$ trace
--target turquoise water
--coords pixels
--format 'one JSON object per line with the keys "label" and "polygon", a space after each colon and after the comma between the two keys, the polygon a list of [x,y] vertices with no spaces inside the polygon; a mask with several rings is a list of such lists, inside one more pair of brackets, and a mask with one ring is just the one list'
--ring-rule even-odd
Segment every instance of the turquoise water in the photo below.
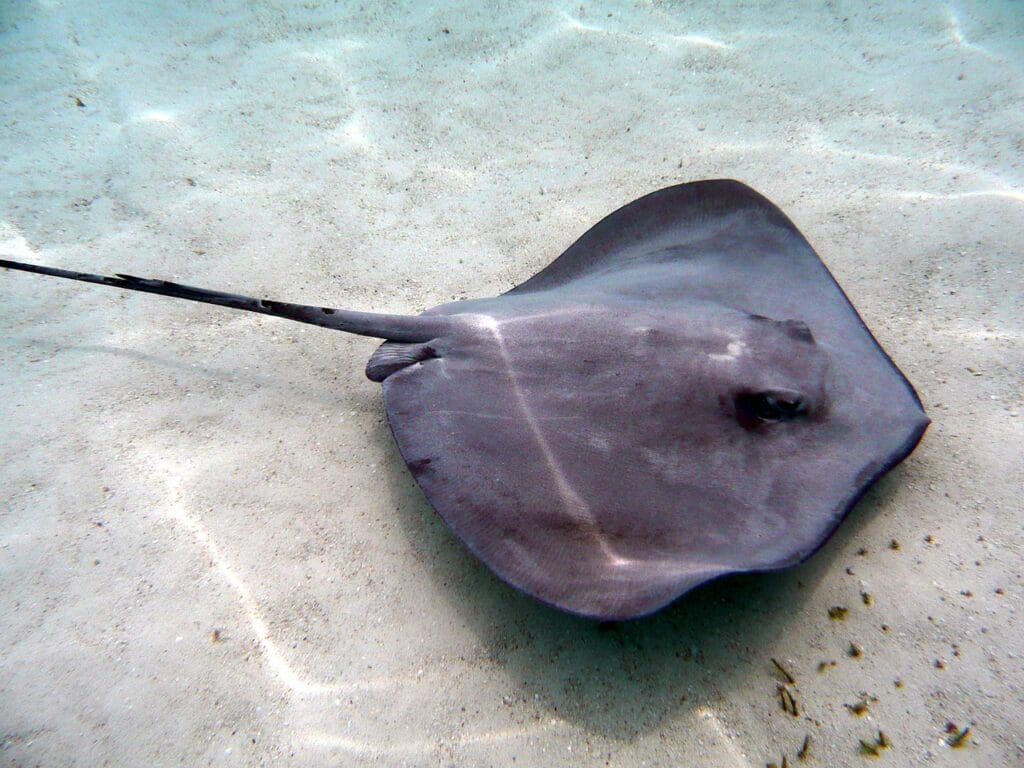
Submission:
{"label": "turquoise water", "polygon": [[[471,557],[432,514],[392,445],[376,386],[361,376],[372,342],[5,274],[0,281],[0,474],[2,478],[0,722],[6,758],[16,764],[513,765],[755,765],[794,760],[807,734],[816,764],[857,764],[859,743],[887,733],[891,765],[1013,765],[1021,759],[1020,585],[1022,449],[1020,236],[1024,198],[1024,14],[1019,3],[732,4],[620,3],[78,3],[8,2],[0,11],[0,250],[6,257],[106,273],[127,272],[317,305],[406,313],[460,298],[493,296],[539,271],[602,215],[652,189],[700,178],[737,177],[770,196],[807,235],[880,341],[917,387],[934,424],[917,452],[861,503],[833,540],[805,566],[777,575],[721,581],[643,622],[604,628],[554,612],[507,588]],[[773,657],[794,675],[799,718],[781,710]],[[970,745],[955,751],[944,742],[946,724],[973,725]],[[864,694],[869,714],[849,714]]]}

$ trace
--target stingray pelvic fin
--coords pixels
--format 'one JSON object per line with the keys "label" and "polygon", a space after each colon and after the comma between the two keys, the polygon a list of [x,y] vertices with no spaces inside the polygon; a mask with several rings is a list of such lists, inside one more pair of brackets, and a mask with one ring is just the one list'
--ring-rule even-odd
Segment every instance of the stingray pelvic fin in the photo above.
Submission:
{"label": "stingray pelvic fin", "polygon": [[389,341],[384,343],[376,350],[367,363],[366,370],[367,378],[375,382],[383,382],[387,377],[400,370],[412,365],[438,356],[437,352],[430,343],[422,344],[416,344],[394,343]]}
{"label": "stingray pelvic fin", "polygon": [[451,317],[412,316],[370,313],[281,302],[204,289],[166,281],[149,279],[123,274],[108,276],[66,270],[0,259],[0,267],[51,276],[216,305],[274,316],[355,334],[402,342],[422,343],[438,337],[451,327],[453,321]]}

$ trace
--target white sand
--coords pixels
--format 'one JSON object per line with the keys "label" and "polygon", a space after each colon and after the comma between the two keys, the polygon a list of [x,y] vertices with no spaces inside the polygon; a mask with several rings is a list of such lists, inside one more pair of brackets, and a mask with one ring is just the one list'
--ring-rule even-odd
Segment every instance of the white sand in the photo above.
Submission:
{"label": "white sand", "polygon": [[[1021,234],[1024,229],[1024,18],[1019,2],[846,5],[822,13],[725,5],[696,11],[670,3],[518,3],[483,12],[477,2],[439,11],[422,3],[250,3],[11,2],[0,5],[0,251],[65,268],[122,271],[296,301],[409,313],[456,297],[492,295],[537,272],[595,220],[634,197],[670,183],[720,175],[744,179],[776,201],[807,234],[886,349],[917,387],[935,423],[914,455],[865,498],[836,536],[809,564],[779,575],[720,581],[650,619],[606,631],[548,609],[498,583],[438,522],[403,466],[384,423],[379,388],[361,375],[374,342],[271,319],[18,274],[0,273],[0,458],[4,505],[0,514],[0,763],[15,765],[610,765],[761,766],[794,755],[810,733],[812,765],[861,765],[857,742],[885,731],[892,743],[878,765],[1012,766],[1024,759],[1024,629],[1021,625],[1024,461]],[[773,656],[797,675],[798,719],[780,710]],[[956,751],[943,744],[945,723],[974,724],[969,745]],[[845,709],[864,694],[872,699],[862,718]],[[846,621],[829,621],[829,606],[848,606]]]}

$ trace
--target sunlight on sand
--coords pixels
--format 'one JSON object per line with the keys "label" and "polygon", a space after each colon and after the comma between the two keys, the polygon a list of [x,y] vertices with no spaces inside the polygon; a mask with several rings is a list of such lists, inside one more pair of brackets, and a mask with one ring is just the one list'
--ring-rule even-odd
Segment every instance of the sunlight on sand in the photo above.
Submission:
{"label": "sunlight on sand", "polygon": [[607,35],[659,49],[665,47],[661,44],[666,41],[674,47],[683,46],[701,47],[719,51],[730,50],[732,46],[707,36],[698,34],[669,35],[661,34],[653,35],[649,37],[605,28],[597,25],[586,23],[564,11],[560,13],[563,20],[563,29],[584,33]]}
{"label": "sunlight on sand", "polygon": [[931,160],[927,158],[913,158],[881,152],[875,152],[847,147],[827,139],[821,131],[815,131],[797,148],[811,155],[826,156],[839,156],[888,167],[905,167],[909,165],[938,176],[955,176],[974,177],[986,185],[985,189],[951,193],[934,193],[923,190],[917,191],[900,190],[890,193],[894,197],[925,200],[956,200],[977,197],[998,197],[1024,203],[1024,192],[1001,176],[989,170],[961,163]]}
{"label": "sunlight on sand", "polygon": [[684,45],[709,48],[716,50],[731,50],[733,46],[703,35],[690,35],[669,35],[665,36],[669,41]]}
{"label": "sunlight on sand", "polygon": [[292,51],[290,55],[298,60],[312,62],[319,64],[328,64],[332,66],[339,66],[339,53],[347,53],[364,49],[368,46],[365,41],[352,38],[343,38],[333,42],[330,46],[320,46],[316,48],[305,48]]}
{"label": "sunlight on sand", "polygon": [[430,166],[432,172],[436,175],[465,184],[470,184],[476,181],[479,175],[475,170],[455,168],[451,166],[434,164]]}
{"label": "sunlight on sand", "polygon": [[1024,192],[1011,188],[1003,190],[987,189],[970,191],[958,193],[932,193],[924,191],[907,191],[893,193],[893,196],[902,199],[925,201],[954,201],[975,198],[993,197],[1005,199],[1024,204]]}
{"label": "sunlight on sand", "polygon": [[[422,756],[437,750],[443,744],[439,741],[423,739],[409,740],[399,744],[384,746],[378,741],[362,740],[311,729],[301,734],[306,741],[316,747],[340,750],[356,755],[388,757],[413,756]],[[455,747],[482,745],[534,737],[550,731],[568,727],[565,721],[555,718],[547,722],[525,727],[501,729],[474,734],[462,734],[455,739]]]}
{"label": "sunlight on sand", "polygon": [[735,744],[735,739],[724,725],[714,710],[705,706],[699,706],[694,710],[694,714],[699,717],[702,722],[708,724],[717,737],[722,742],[729,757],[733,760],[735,765],[745,768],[749,765],[742,752]]}
{"label": "sunlight on sand", "polygon": [[219,547],[202,524],[189,513],[182,499],[186,470],[164,458],[154,458],[154,476],[161,476],[165,489],[164,496],[167,500],[166,513],[174,522],[193,536],[218,573],[235,592],[272,672],[281,683],[299,694],[328,694],[396,688],[409,683],[396,677],[341,684],[332,684],[304,679],[293,668],[270,635],[269,627],[248,585],[222,553]]}
{"label": "sunlight on sand", "polygon": [[302,679],[285,659],[275,643],[270,637],[268,626],[247,585],[221,553],[220,549],[210,536],[202,524],[190,516],[181,498],[182,477],[179,468],[167,460],[162,460],[157,470],[162,475],[168,501],[166,511],[172,520],[191,534],[214,565],[215,569],[235,591],[270,668],[283,684],[294,690],[304,693],[327,693],[336,691],[335,687]]}
{"label": "sunlight on sand", "polygon": [[34,249],[16,226],[6,221],[0,221],[0,254],[18,260],[26,258],[30,260],[37,254]]}
{"label": "sunlight on sand", "polygon": [[962,322],[949,328],[937,326],[932,326],[931,332],[961,340],[968,340],[976,342],[986,342],[990,341],[1001,342],[1018,342],[1024,338],[1024,334],[1012,331],[996,331],[988,329],[979,329]]}
{"label": "sunlight on sand", "polygon": [[962,30],[958,15],[956,9],[951,6],[947,10],[946,19],[951,38],[954,43],[961,47],[979,54],[986,58],[995,61],[1000,61],[999,57],[993,54],[981,45],[975,44],[968,41]]}
{"label": "sunlight on sand", "polygon": [[177,116],[172,112],[164,110],[147,110],[138,114],[133,118],[132,122],[146,122],[170,124],[177,124]]}
{"label": "sunlight on sand", "polygon": [[572,30],[583,32],[588,32],[606,34],[617,34],[613,31],[610,31],[596,25],[588,24],[563,11],[561,13],[566,27]]}
{"label": "sunlight on sand", "polygon": [[356,110],[348,120],[333,131],[333,136],[338,143],[357,148],[368,148],[371,144],[366,134],[365,123],[365,114],[360,110]]}

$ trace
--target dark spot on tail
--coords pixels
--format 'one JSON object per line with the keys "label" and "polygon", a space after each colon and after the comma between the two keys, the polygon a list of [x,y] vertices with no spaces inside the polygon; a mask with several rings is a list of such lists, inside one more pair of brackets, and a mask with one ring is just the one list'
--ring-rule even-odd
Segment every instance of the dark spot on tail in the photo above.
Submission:
{"label": "dark spot on tail", "polygon": [[322,307],[321,312],[327,315],[334,315],[336,310],[332,308]]}

